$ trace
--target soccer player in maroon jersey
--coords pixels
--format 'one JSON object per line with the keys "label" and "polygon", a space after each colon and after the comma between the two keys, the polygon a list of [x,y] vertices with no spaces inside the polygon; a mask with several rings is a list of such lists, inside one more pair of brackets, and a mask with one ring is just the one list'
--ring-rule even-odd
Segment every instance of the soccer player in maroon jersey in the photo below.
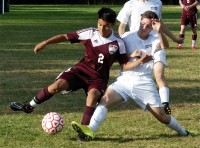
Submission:
{"label": "soccer player in maroon jersey", "polygon": [[[181,28],[179,36],[180,38],[184,38],[185,34],[185,27],[190,24],[191,25],[191,29],[193,33],[192,36],[192,50],[195,50],[196,48],[197,31],[197,15],[198,9],[197,11],[198,0],[179,0],[179,3],[182,8],[181,23],[180,21],[181,25]],[[180,49],[181,49],[183,44],[180,44],[175,48]]]}
{"label": "soccer player in maroon jersey", "polygon": [[[26,113],[31,113],[36,105],[40,104],[49,99],[54,95],[64,90],[69,91],[75,91],[82,88],[85,92],[87,96],[86,102],[86,106],[84,114],[81,123],[84,125],[88,125],[95,109],[96,105],[100,98],[104,93],[106,89],[109,78],[109,72],[112,65],[117,60],[122,67],[129,64],[131,70],[134,66],[134,64],[140,64],[147,58],[144,56],[137,61],[127,64],[128,59],[127,59],[125,47],[124,42],[113,32],[113,28],[115,24],[116,17],[116,13],[112,9],[104,7],[98,11],[98,17],[97,28],[91,28],[83,29],[78,31],[65,34],[58,35],[48,39],[36,45],[33,52],[37,53],[43,49],[48,45],[62,42],[69,41],[72,43],[80,43],[84,44],[85,48],[85,54],[83,58],[73,67],[63,72],[59,75],[54,83],[44,88],[38,92],[32,100],[28,103],[22,104],[18,102],[11,102],[10,108],[15,111],[22,111]],[[126,66],[126,69],[130,68]]]}

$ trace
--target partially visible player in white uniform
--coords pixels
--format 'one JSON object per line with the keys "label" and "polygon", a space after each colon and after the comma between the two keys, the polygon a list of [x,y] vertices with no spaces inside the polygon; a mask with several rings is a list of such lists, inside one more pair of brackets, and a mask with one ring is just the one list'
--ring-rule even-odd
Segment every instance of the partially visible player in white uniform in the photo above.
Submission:
{"label": "partially visible player in white uniform", "polygon": [[[169,30],[166,25],[162,22],[161,18],[162,12],[162,2],[159,0],[130,0],[124,4],[124,6],[120,11],[117,17],[117,20],[121,22],[120,23],[118,30],[119,35],[121,36],[124,34],[127,24],[128,26],[130,31],[137,31],[139,28],[139,23],[141,19],[141,15],[146,11],[150,10],[156,13],[161,21],[162,25],[161,29],[163,33],[167,35],[169,37],[174,41],[178,43],[182,43],[184,39],[178,38],[175,37]],[[165,67],[167,66],[166,61],[164,64],[162,61],[155,64],[154,65],[154,72],[155,78],[159,88],[159,92],[161,99],[162,103],[164,104],[166,113],[170,114],[171,113],[171,109],[169,107],[169,88],[167,82],[166,82],[164,73],[165,71]],[[162,50],[162,51],[155,53],[162,57],[162,59],[166,59],[166,54],[165,50]],[[168,48],[169,46],[168,42],[164,42],[165,48]],[[156,35],[156,31],[151,33]]]}
{"label": "partially visible player in white uniform", "polygon": [[[131,97],[143,110],[148,109],[157,120],[166,125],[173,130],[177,131],[181,135],[186,137],[189,133],[185,129],[181,127],[174,117],[170,115],[165,113],[164,109],[154,82],[152,76],[153,65],[157,62],[158,58],[155,57],[157,52],[165,47],[163,41],[165,38],[161,30],[161,24],[155,12],[150,11],[146,11],[143,15],[140,24],[140,29],[136,32],[128,32],[123,35],[123,39],[125,43],[127,49],[127,53],[132,57],[132,53],[140,49],[141,54],[146,54],[151,55],[157,60],[147,62],[142,64],[135,68],[129,71],[123,71],[114,83],[109,86],[105,94],[102,98],[93,115],[90,121],[89,126],[84,126],[79,124],[75,122],[71,122],[73,127],[79,134],[85,135],[86,139],[90,140],[94,138],[94,134],[99,125],[102,123],[108,111],[108,108],[113,105],[127,100]],[[154,29],[158,33],[158,37],[157,37],[149,33]],[[129,60],[134,61],[138,59],[135,57]]]}

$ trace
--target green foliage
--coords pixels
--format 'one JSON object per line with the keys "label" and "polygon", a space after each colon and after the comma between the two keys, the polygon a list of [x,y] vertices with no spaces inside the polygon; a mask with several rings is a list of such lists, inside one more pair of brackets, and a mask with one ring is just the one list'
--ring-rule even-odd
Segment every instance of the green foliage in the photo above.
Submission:
{"label": "green foliage", "polygon": [[[96,12],[102,6],[62,5],[11,5],[10,12],[0,16],[0,92],[1,96],[0,107],[0,147],[6,148],[15,147],[51,148],[64,147],[142,147],[200,147],[199,136],[193,137],[180,137],[173,131],[156,121],[148,112],[144,112],[135,105],[132,100],[112,108],[105,121],[98,130],[94,141],[82,143],[76,141],[76,134],[71,127],[70,123],[74,120],[80,122],[85,104],[85,99],[84,92],[81,90],[65,95],[57,94],[50,100],[38,106],[32,114],[17,113],[10,110],[8,106],[11,101],[16,101],[23,102],[31,100],[38,90],[52,83],[57,75],[62,71],[72,66],[82,58],[83,54],[83,46],[78,44],[72,45],[68,43],[64,43],[50,46],[40,53],[36,55],[33,51],[35,45],[40,42],[48,38],[58,34],[74,31],[87,27],[96,26]],[[166,77],[169,83],[170,89],[170,104],[172,109],[172,113],[185,128],[200,131],[200,87],[199,67],[200,59],[200,50],[194,51],[191,50],[191,29],[187,28],[184,47],[182,50],[175,49],[176,44],[169,39],[170,43],[170,49],[167,49],[167,57],[169,65],[166,71]],[[42,131],[41,125],[41,121],[46,112],[55,111],[61,113],[65,120],[65,128],[60,134],[54,135],[48,135]],[[163,11],[163,20],[174,34],[178,36],[180,28],[179,22],[181,11],[179,7],[171,6],[164,6]],[[119,73],[119,67],[116,63],[111,70],[111,78],[109,83],[113,82],[115,78]],[[122,6],[116,6],[109,6],[118,12]],[[196,47],[200,47],[199,39]],[[114,30],[117,31],[118,22]]]}

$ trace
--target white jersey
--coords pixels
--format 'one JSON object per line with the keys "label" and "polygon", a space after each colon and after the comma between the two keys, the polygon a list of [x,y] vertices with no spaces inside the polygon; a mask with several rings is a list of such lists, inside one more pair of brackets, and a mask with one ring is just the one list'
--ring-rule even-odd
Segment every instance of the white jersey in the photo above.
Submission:
{"label": "white jersey", "polygon": [[[158,46],[160,42],[158,38],[151,34],[149,35],[148,39],[144,40],[143,40],[138,36],[137,32],[133,32],[129,31],[129,32],[124,33],[122,37],[125,43],[127,52],[129,54],[133,53],[134,51],[138,49],[142,50],[142,53],[154,56],[154,53]],[[148,63],[142,64],[135,68],[131,71],[132,74],[138,76],[136,75],[141,76],[148,75],[152,76],[152,72],[154,61],[149,61]],[[135,58],[133,59],[129,59],[132,60],[136,60]],[[123,72],[126,73],[128,72]]]}
{"label": "white jersey", "polygon": [[[130,71],[127,71],[121,72],[121,74],[114,83],[111,84],[108,88],[113,90],[115,91],[122,96],[125,101],[126,101],[130,98],[132,98],[141,108],[146,109],[146,106],[149,105],[152,107],[163,107],[163,106],[156,87],[154,82],[152,78],[152,73],[153,65],[155,61],[149,61],[148,63],[142,64]],[[160,42],[158,38],[151,34],[149,35],[148,39],[144,40],[143,40],[138,36],[137,32],[126,32],[122,37],[125,43],[127,51],[127,53],[131,53],[136,50],[138,49],[142,50],[143,53],[150,55],[156,55],[159,51],[155,53],[154,54],[155,51],[158,47],[158,43]],[[159,53],[157,56],[161,59]],[[137,60],[135,59],[129,59],[132,60]]]}
{"label": "white jersey", "polygon": [[124,24],[128,24],[130,32],[131,31],[137,31],[139,28],[141,17],[142,14],[146,11],[150,10],[156,13],[161,20],[162,6],[162,2],[159,0],[148,0],[147,2],[143,2],[136,0],[129,0],[129,1],[125,3],[123,8],[120,11],[117,17],[117,20]]}

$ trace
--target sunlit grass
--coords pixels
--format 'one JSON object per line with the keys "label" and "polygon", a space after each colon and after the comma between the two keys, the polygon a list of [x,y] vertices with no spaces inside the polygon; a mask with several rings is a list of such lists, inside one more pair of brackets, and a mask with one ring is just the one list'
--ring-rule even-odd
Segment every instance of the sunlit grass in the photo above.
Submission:
{"label": "sunlit grass", "polygon": [[[38,106],[32,114],[17,113],[10,110],[8,106],[11,101],[18,101],[23,102],[31,100],[37,91],[53,82],[59,73],[74,65],[81,59],[84,54],[83,46],[78,44],[63,43],[56,45],[49,46],[39,54],[35,54],[33,50],[36,44],[48,38],[58,34],[74,31],[87,27],[96,27],[96,13],[101,6],[75,5],[11,5],[10,12],[0,16],[0,92],[1,96],[0,103],[0,147],[6,148],[15,147],[49,148],[66,147],[85,147],[89,148],[100,147],[114,147],[118,148],[125,147],[200,147],[199,136],[191,137],[180,137],[176,133],[160,123],[156,121],[150,113],[142,111],[132,100],[118,105],[112,108],[105,121],[100,127],[96,134],[96,138],[93,142],[80,143],[76,141],[76,134],[71,127],[70,123],[74,120],[80,123],[85,104],[85,96],[82,89],[67,95],[57,94],[50,100]],[[200,64],[200,50],[194,51],[191,50],[191,30],[187,27],[184,48],[181,50],[174,49],[177,44],[170,40],[170,49],[167,49],[167,55],[168,67],[166,70],[166,75],[170,88],[170,103],[173,115],[185,128],[200,131]],[[52,136],[48,135],[42,131],[41,125],[41,121],[46,112],[56,111],[63,115],[65,122],[65,128],[60,134]],[[162,18],[172,32],[177,36],[179,35],[180,25],[179,26],[181,10],[179,6],[164,6]],[[113,82],[119,74],[120,67],[116,62],[113,66],[110,72],[110,79],[109,83]],[[118,12],[122,6],[109,6]],[[198,39],[196,47],[200,47],[200,43]],[[117,31],[118,21],[114,30]]]}

